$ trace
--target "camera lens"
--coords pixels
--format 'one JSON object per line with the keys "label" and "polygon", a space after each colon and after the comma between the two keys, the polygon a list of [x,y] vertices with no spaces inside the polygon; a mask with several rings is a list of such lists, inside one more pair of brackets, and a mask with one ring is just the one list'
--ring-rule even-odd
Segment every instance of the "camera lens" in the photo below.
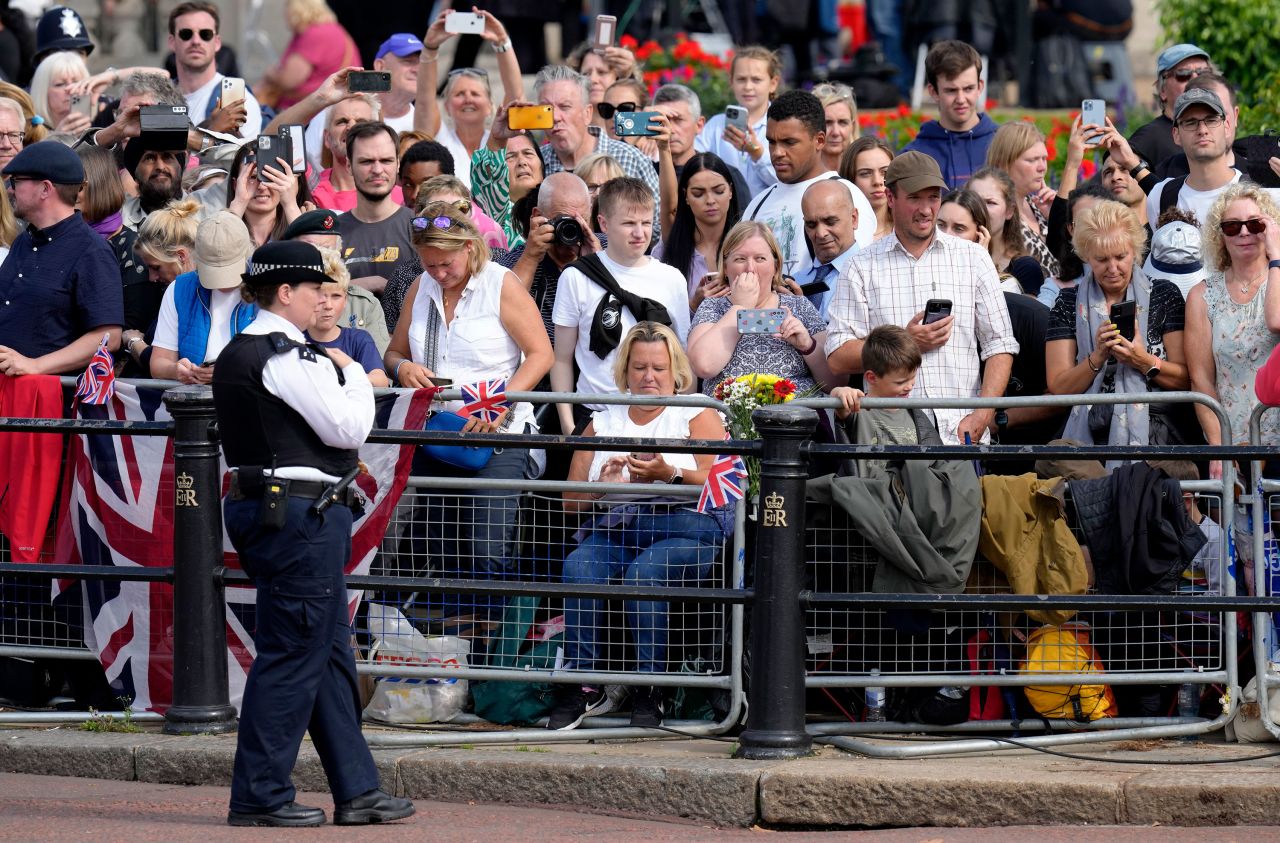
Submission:
{"label": "camera lens", "polygon": [[551,220],[555,239],[559,243],[567,247],[576,248],[582,242],[583,236],[582,228],[575,219],[566,215],[559,215]]}

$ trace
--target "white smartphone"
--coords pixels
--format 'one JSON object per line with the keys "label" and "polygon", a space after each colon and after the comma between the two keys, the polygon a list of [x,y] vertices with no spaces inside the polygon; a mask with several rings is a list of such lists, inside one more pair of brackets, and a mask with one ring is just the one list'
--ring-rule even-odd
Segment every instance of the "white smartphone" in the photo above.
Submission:
{"label": "white smartphone", "polygon": [[88,93],[78,96],[72,96],[70,99],[70,105],[71,111],[81,114],[92,120],[97,109],[97,99],[93,94]]}
{"label": "white smartphone", "polygon": [[[1099,99],[1087,99],[1082,102],[1081,115],[1081,125],[1096,125],[1102,127],[1106,127],[1106,101]],[[1086,137],[1084,142],[1086,146],[1097,146],[1101,135],[1094,134]]]}
{"label": "white smartphone", "polygon": [[616,32],[617,19],[614,15],[596,15],[595,35],[593,42],[593,51],[597,53],[604,53],[606,49],[614,44]]}
{"label": "white smartphone", "polygon": [[223,77],[221,85],[220,106],[224,107],[238,101],[245,100],[245,79],[232,77]]}
{"label": "white smartphone", "polygon": [[748,112],[746,108],[738,105],[731,104],[725,107],[726,124],[735,127],[741,132],[745,134],[747,130],[747,126]]}
{"label": "white smartphone", "polygon": [[296,174],[306,173],[305,127],[298,124],[291,124],[281,127],[280,134],[290,139],[291,163],[292,172]]}
{"label": "white smartphone", "polygon": [[453,34],[473,34],[478,35],[483,33],[485,28],[485,20],[483,15],[476,13],[455,11],[445,17],[445,31]]}

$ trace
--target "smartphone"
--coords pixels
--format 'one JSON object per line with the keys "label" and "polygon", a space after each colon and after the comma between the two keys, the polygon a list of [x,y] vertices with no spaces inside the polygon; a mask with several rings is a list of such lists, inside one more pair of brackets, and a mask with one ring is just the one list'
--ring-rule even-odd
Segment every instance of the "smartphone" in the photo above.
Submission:
{"label": "smartphone", "polygon": [[774,309],[746,309],[738,311],[737,318],[739,334],[773,334],[779,331],[786,316],[786,310],[779,308]]}
{"label": "smartphone", "polygon": [[279,132],[280,136],[288,139],[291,153],[291,163],[292,171],[295,175],[305,173],[306,167],[305,127],[299,124],[289,124],[281,127]]}
{"label": "smartphone", "polygon": [[554,123],[552,107],[548,105],[536,105],[534,106],[513,106],[508,109],[507,116],[508,125],[511,130],[543,130],[552,128]]}
{"label": "smartphone", "polygon": [[608,47],[613,46],[615,40],[617,19],[614,15],[596,15],[595,24],[595,34],[593,42],[593,51],[602,55]]}
{"label": "smartphone", "polygon": [[445,17],[445,31],[453,34],[473,34],[478,35],[483,33],[485,29],[485,20],[483,15],[476,13],[455,11]]}
{"label": "smartphone", "polygon": [[952,303],[950,300],[938,299],[931,299],[926,302],[923,320],[923,324],[928,325],[942,320],[951,315],[952,309]]}
{"label": "smartphone", "polygon": [[827,292],[831,289],[825,281],[814,281],[800,286],[801,295],[808,296],[815,295]]}
{"label": "smartphone", "polygon": [[97,103],[95,98],[90,94],[71,96],[70,101],[71,112],[79,113],[92,120],[97,110]]}
{"label": "smartphone", "polygon": [[221,89],[219,101],[220,107],[224,107],[232,103],[245,99],[246,88],[244,79],[232,77],[224,77],[221,82]]}
{"label": "smartphone", "polygon": [[658,132],[649,127],[650,120],[660,115],[657,111],[638,111],[636,112],[616,112],[614,118],[614,124],[615,134],[620,137],[639,136],[654,136]]}
{"label": "smartphone", "polygon": [[747,130],[747,121],[748,113],[746,108],[738,105],[729,105],[725,107],[726,125],[734,127],[745,134]]}
{"label": "smartphone", "polygon": [[637,461],[651,461],[657,458],[657,454],[652,452],[634,452],[629,455]]}
{"label": "smartphone", "polygon": [[1110,320],[1118,329],[1122,337],[1133,343],[1136,333],[1136,301],[1129,300],[1116,303],[1110,308]]}
{"label": "smartphone", "polygon": [[280,172],[284,172],[276,159],[280,158],[287,162],[292,161],[292,154],[289,148],[289,138],[285,136],[260,135],[257,141],[256,159],[258,167],[257,175],[260,182],[264,179],[264,170],[270,169]]}
{"label": "smartphone", "polygon": [[353,71],[348,74],[348,91],[355,92],[383,93],[391,91],[391,76],[390,72],[374,71]]}
{"label": "smartphone", "polygon": [[[1106,101],[1099,99],[1087,99],[1082,101],[1081,114],[1081,125],[1096,125],[1105,128],[1106,122]],[[1100,135],[1095,134],[1086,137],[1084,142],[1086,146],[1098,146]]]}
{"label": "smartphone", "polygon": [[441,387],[449,387],[453,385],[453,381],[451,378],[429,377],[428,379],[434,386]]}

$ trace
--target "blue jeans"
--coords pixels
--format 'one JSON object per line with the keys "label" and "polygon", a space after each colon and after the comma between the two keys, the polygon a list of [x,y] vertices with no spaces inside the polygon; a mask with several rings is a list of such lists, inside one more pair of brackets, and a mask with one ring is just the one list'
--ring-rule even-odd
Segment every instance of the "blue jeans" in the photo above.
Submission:
{"label": "blue jeans", "polygon": [[[724,534],[713,517],[692,511],[644,508],[625,526],[604,527],[597,523],[565,560],[562,579],[567,583],[606,584],[618,578],[623,585],[649,587],[696,584],[706,578],[719,555]],[[668,604],[662,601],[626,599],[625,609],[636,648],[637,671],[658,673],[667,669]],[[598,637],[603,599],[565,598],[565,643],[567,666],[585,670],[595,670],[599,655]]]}

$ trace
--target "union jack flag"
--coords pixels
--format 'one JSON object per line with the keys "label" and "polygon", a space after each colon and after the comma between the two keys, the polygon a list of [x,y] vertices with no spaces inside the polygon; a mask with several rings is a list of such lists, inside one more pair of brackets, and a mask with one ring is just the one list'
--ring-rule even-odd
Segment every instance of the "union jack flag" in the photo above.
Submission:
{"label": "union jack flag", "polygon": [[[65,475],[55,556],[56,563],[165,568],[173,565],[173,514],[175,483],[171,437],[74,435]],[[61,580],[55,583],[55,601],[83,605],[85,644],[98,655],[108,679],[119,694],[131,698],[134,710],[166,711],[172,699],[173,653],[172,587],[164,583]],[[347,575],[367,574],[409,476],[413,446],[367,444],[360,449],[360,458],[370,470],[355,481],[368,500],[365,512],[353,525],[352,550]],[[227,586],[226,622],[230,700],[238,709],[255,652],[253,644],[255,589],[250,586]],[[108,403],[77,407],[80,418],[163,421],[170,418],[161,400],[162,391],[121,382]],[[375,429],[422,429],[429,403],[427,390],[383,395],[377,399]],[[228,568],[239,569],[238,558],[224,532],[223,559]],[[353,618],[362,592],[349,591],[349,616]],[[226,490],[230,481],[224,464],[222,489]]]}
{"label": "union jack flag", "polygon": [[115,389],[114,360],[108,349],[109,334],[104,334],[102,340],[84,372],[77,378],[77,387],[74,398],[85,404],[102,405],[110,401]]}
{"label": "union jack flag", "polygon": [[747,476],[747,470],[741,455],[723,455],[717,457],[709,470],[696,507],[698,512],[707,513],[710,509],[726,507],[731,501],[741,500],[744,496],[744,481]]}
{"label": "union jack flag", "polygon": [[504,378],[460,386],[465,404],[456,412],[460,415],[475,416],[488,423],[496,423],[508,405],[505,395],[506,382]]}

